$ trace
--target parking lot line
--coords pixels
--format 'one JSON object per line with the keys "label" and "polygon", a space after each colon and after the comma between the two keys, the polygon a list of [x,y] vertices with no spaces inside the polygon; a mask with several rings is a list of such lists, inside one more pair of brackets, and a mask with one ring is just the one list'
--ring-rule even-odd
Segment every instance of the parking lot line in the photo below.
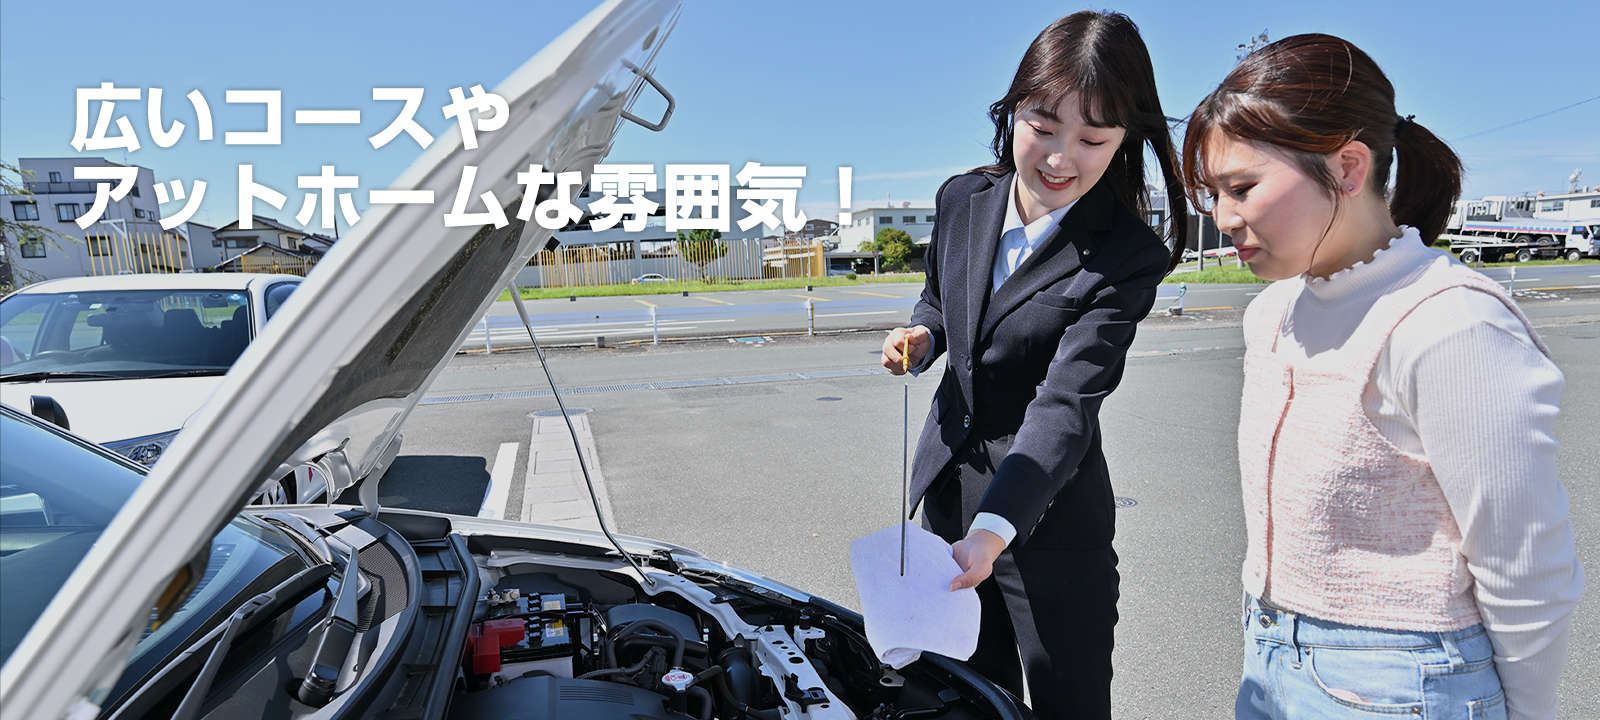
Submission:
{"label": "parking lot line", "polygon": [[853,294],[873,296],[886,298],[901,299],[901,296],[878,293],[862,291],[844,291]]}
{"label": "parking lot line", "polygon": [[509,495],[510,481],[515,468],[520,443],[508,442],[500,445],[490,473],[490,481],[477,516],[481,518],[504,519]]}
{"label": "parking lot line", "polygon": [[795,294],[791,294],[792,297],[796,297],[813,300],[826,302],[830,302],[833,300],[825,298],[817,297],[810,295]]}
{"label": "parking lot line", "polygon": [[717,299],[703,296],[692,296],[698,299],[707,301],[724,305],[734,305],[732,303]]}
{"label": "parking lot line", "polygon": [[635,301],[646,306],[651,307],[657,307],[657,305],[653,303],[640,299],[635,298]]}

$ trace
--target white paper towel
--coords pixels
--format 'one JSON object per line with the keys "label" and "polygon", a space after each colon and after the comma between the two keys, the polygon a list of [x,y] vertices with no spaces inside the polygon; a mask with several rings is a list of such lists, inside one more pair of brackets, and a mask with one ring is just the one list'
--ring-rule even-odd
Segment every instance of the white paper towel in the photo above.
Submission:
{"label": "white paper towel", "polygon": [[921,651],[935,652],[959,660],[968,660],[976,649],[980,617],[980,601],[972,588],[950,592],[950,583],[961,571],[952,555],[951,546],[935,535],[908,521],[906,525],[906,561],[904,578],[900,574],[901,527],[895,526],[852,541],[850,549],[852,567],[864,613],[867,638],[881,661],[898,670],[919,658]]}

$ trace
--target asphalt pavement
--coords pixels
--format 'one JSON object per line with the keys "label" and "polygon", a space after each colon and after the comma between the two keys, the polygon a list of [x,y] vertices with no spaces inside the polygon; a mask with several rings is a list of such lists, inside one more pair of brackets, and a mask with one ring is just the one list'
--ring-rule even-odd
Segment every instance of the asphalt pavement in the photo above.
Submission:
{"label": "asphalt pavement", "polygon": [[[924,418],[939,372],[904,381],[877,370],[878,332],[777,335],[549,351],[549,363],[570,408],[584,408],[617,531],[685,545],[849,606],[858,606],[848,565],[849,541],[893,524],[900,503],[903,393],[909,388],[913,434]],[[1245,543],[1235,450],[1243,348],[1238,326],[1243,308],[1262,285],[1189,287],[1184,317],[1155,314],[1141,326],[1122,386],[1103,406],[1102,420],[1119,509],[1117,547],[1123,579],[1113,704],[1119,718],[1227,716],[1240,673],[1239,574]],[[504,453],[505,443],[528,444],[539,413],[556,407],[536,358],[531,351],[458,354],[405,426],[405,448],[378,492],[382,503],[474,515],[482,508],[498,460],[501,476],[527,477],[528,452]],[[1600,424],[1600,294],[1600,265],[1519,270],[1518,298],[1566,374],[1558,465],[1570,496],[1579,553],[1592,574],[1600,571],[1600,454],[1593,432]],[[1600,590],[1591,589],[1575,617],[1572,656],[1562,686],[1562,719],[1600,718]],[[613,321],[631,297],[530,302],[541,327],[572,327],[557,317],[575,304]],[[762,293],[718,293],[733,308],[799,302]],[[853,303],[909,303],[920,286],[905,285]],[[727,308],[707,319],[736,318],[731,329],[778,331],[756,313],[745,327]],[[543,490],[515,485],[504,499],[507,508],[523,507]],[[1463,392],[1495,392],[1493,378],[1462,378]],[[658,315],[704,308],[678,299],[659,303]],[[885,326],[905,321],[910,304],[891,315],[863,316]],[[818,288],[815,295],[844,303],[846,288]]]}

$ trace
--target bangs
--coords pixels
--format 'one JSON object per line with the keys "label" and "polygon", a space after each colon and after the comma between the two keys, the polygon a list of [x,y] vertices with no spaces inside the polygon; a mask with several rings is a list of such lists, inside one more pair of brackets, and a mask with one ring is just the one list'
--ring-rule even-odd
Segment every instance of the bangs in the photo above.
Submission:
{"label": "bangs", "polygon": [[1138,129],[1133,119],[1138,116],[1131,94],[1125,89],[1114,86],[1106,69],[1099,66],[1101,59],[1092,53],[1078,52],[1053,65],[1057,70],[1029,87],[1019,88],[1016,111],[1041,110],[1048,116],[1054,116],[1054,109],[1076,93],[1078,100],[1078,110],[1085,123],[1093,127]]}

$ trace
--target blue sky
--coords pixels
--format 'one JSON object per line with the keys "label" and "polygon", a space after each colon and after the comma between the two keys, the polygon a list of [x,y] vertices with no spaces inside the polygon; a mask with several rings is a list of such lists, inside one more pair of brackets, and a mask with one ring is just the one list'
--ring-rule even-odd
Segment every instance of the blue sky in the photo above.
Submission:
{"label": "blue sky", "polygon": [[[1375,57],[1397,87],[1398,109],[1451,141],[1600,95],[1593,31],[1600,23],[1600,2],[1475,2],[1203,3],[1136,0],[1094,6],[1055,2],[745,2],[688,0],[677,28],[659,56],[658,76],[680,103],[668,130],[657,135],[626,125],[609,162],[704,163],[807,165],[811,171],[800,199],[823,213],[837,203],[836,168],[853,166],[855,200],[926,200],[949,174],[989,162],[987,105],[1003,93],[1026,46],[1038,31],[1062,14],[1089,7],[1121,10],[1139,23],[1153,59],[1166,113],[1181,118],[1233,67],[1236,46],[1265,29],[1273,39],[1301,32],[1326,32],[1349,39]],[[593,6],[586,2],[485,2],[446,11],[438,3],[222,3],[175,0],[148,5],[83,0],[65,15],[59,5],[31,0],[0,0],[0,158],[73,156],[74,89],[111,81],[119,87],[164,88],[165,118],[184,120],[191,128],[174,148],[157,148],[145,130],[144,103],[120,104],[144,145],[126,161],[154,169],[158,181],[205,179],[210,186],[199,221],[219,226],[235,219],[237,165],[253,162],[257,179],[291,197],[282,212],[258,202],[257,209],[290,221],[300,202],[295,176],[316,174],[325,163],[361,178],[361,189],[385,188],[420,152],[404,138],[376,151],[365,140],[388,124],[397,104],[370,101],[374,86],[425,87],[419,121],[436,136],[451,128],[440,112],[452,86],[494,85]],[[1513,127],[1453,143],[1469,168],[1465,196],[1562,190],[1574,168],[1584,167],[1583,185],[1600,185],[1600,100]],[[260,129],[260,108],[224,104],[227,89],[278,89],[285,94],[282,146],[224,146],[223,131]],[[363,125],[295,127],[293,109],[362,109]],[[197,88],[208,98],[216,126],[216,140],[196,141],[192,110],[182,96]],[[659,112],[659,102],[646,99],[636,110],[647,118]]]}

